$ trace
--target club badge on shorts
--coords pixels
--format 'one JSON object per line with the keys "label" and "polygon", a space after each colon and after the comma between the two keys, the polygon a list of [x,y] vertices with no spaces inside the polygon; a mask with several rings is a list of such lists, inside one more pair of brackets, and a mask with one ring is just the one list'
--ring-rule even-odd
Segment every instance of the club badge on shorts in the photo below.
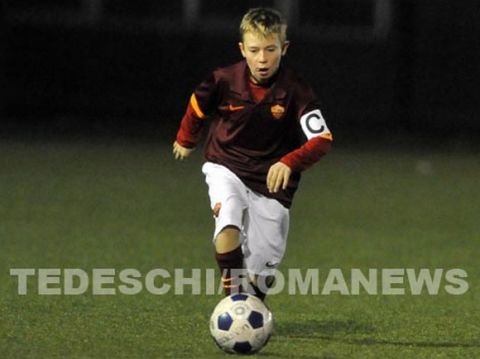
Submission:
{"label": "club badge on shorts", "polygon": [[219,216],[220,210],[222,206],[221,202],[217,202],[212,210],[212,213],[215,218],[217,218]]}
{"label": "club badge on shorts", "polygon": [[285,108],[282,106],[278,104],[275,105],[271,107],[271,112],[273,117],[278,120],[279,119],[282,117],[285,111]]}

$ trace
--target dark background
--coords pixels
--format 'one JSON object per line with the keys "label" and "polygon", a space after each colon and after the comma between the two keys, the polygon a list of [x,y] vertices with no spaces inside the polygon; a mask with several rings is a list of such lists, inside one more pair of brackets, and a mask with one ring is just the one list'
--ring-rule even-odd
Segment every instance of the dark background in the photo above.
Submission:
{"label": "dark background", "polygon": [[[3,136],[41,137],[62,135],[75,136],[112,136],[173,139],[191,91],[213,69],[239,60],[237,28],[242,13],[251,6],[276,5],[275,1],[199,1],[197,21],[187,21],[182,17],[183,1],[154,1],[102,0],[99,8],[92,7],[96,0],[10,0],[3,3],[2,35],[0,39],[2,88],[0,103]],[[474,141],[480,132],[480,92],[479,3],[475,0],[391,0],[387,26],[375,31],[374,0],[321,0],[293,2],[299,4],[287,14],[290,18],[289,38],[292,42],[286,62],[308,79],[324,103],[324,112],[337,140],[349,142],[363,138],[388,141],[393,138],[427,137],[435,141]]]}

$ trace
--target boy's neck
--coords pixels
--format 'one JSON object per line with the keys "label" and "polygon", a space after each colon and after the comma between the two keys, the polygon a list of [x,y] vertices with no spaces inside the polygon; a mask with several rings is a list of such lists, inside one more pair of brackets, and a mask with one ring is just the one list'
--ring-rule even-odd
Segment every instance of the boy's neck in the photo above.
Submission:
{"label": "boy's neck", "polygon": [[249,74],[248,79],[251,85],[266,88],[270,88],[277,79],[278,77],[279,72],[280,68],[274,75],[265,81],[264,82],[260,82],[251,75],[249,71]]}

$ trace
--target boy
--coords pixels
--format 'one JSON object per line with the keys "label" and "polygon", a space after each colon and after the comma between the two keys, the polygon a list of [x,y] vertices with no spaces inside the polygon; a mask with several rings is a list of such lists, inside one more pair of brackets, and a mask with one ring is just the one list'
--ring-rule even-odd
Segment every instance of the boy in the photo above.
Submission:
{"label": "boy", "polygon": [[215,70],[208,78],[197,87],[192,95],[173,146],[173,153],[176,159],[182,160],[188,157],[199,141],[201,129],[207,120],[211,122],[205,146],[205,163],[202,168],[209,188],[209,195],[215,220],[214,242],[217,262],[222,274],[222,281],[226,295],[233,292],[248,290],[242,285],[238,269],[246,267],[251,283],[249,290],[263,301],[268,288],[273,285],[275,268],[279,265],[284,255],[289,225],[289,209],[300,179],[300,172],[310,167],[330,150],[332,137],[322,116],[313,90],[293,72],[280,64],[289,46],[286,36],[287,25],[280,14],[272,9],[256,8],[248,11],[241,20],[239,48],[244,60],[231,66]]}

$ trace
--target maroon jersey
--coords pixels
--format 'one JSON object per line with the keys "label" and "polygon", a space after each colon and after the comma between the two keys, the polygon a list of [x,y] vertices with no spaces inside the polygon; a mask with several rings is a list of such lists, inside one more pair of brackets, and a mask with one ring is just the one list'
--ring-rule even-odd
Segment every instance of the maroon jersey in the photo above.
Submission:
{"label": "maroon jersey", "polygon": [[[195,89],[177,135],[177,142],[181,145],[189,148],[196,146],[199,140],[201,128],[208,118],[211,122],[204,152],[206,160],[225,166],[233,172],[252,190],[279,201],[289,208],[300,179],[300,172],[309,167],[329,151],[332,138],[318,106],[318,102],[313,90],[292,71],[284,67],[280,68],[262,100],[256,103],[249,80],[249,70],[244,60],[231,66],[218,69]],[[266,183],[266,177],[270,166],[279,161],[283,162],[291,168],[292,172],[287,189],[274,193],[269,193]]]}

